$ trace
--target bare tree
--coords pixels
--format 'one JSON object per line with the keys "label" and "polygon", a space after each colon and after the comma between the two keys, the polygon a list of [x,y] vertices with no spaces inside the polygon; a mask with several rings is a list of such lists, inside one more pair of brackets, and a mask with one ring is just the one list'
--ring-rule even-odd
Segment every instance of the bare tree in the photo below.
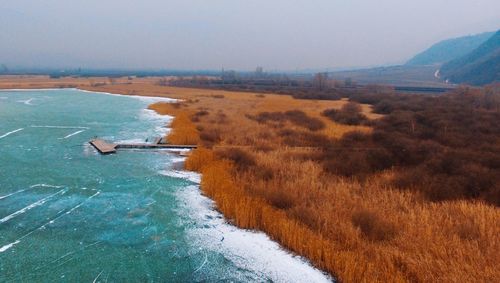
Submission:
{"label": "bare tree", "polygon": [[264,71],[263,67],[260,67],[260,66],[256,68],[255,73],[255,77],[258,78],[262,78],[264,75]]}
{"label": "bare tree", "polygon": [[346,78],[344,82],[344,85],[348,87],[350,87],[354,85],[353,80],[350,78]]}
{"label": "bare tree", "polygon": [[328,75],[327,73],[317,73],[314,77],[313,82],[313,86],[319,90],[323,90],[327,87]]}
{"label": "bare tree", "polygon": [[157,85],[162,86],[167,86],[168,84],[168,80],[166,78],[162,78],[156,82]]}

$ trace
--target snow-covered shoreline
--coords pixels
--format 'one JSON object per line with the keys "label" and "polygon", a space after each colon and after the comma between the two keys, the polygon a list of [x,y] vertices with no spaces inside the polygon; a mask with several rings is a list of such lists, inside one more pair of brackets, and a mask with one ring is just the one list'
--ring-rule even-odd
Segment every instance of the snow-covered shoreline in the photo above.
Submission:
{"label": "snow-covered shoreline", "polygon": [[[314,267],[307,259],[293,254],[282,247],[276,242],[269,238],[265,233],[241,229],[228,223],[222,214],[216,210],[214,201],[203,195],[200,189],[201,175],[197,173],[183,170],[179,168],[159,169],[158,174],[190,181],[193,184],[178,189],[176,196],[181,203],[181,213],[190,218],[199,225],[187,231],[188,237],[198,245],[211,250],[221,252],[238,267],[248,270],[277,282],[330,282],[334,281],[329,275]],[[165,135],[171,129],[165,124],[172,121],[173,117],[159,114],[155,111],[147,109],[140,115],[140,119],[149,119],[156,125],[154,134]],[[72,88],[65,89],[42,89],[38,90],[28,89],[19,91],[35,91],[74,90],[84,92],[134,98],[150,103],[161,102],[174,102],[179,100],[159,97],[148,97],[132,95],[90,91]],[[183,163],[185,158],[177,156],[169,160],[173,163]],[[5,246],[4,249],[8,249],[12,246]],[[2,90],[6,91],[18,91],[16,90]]]}

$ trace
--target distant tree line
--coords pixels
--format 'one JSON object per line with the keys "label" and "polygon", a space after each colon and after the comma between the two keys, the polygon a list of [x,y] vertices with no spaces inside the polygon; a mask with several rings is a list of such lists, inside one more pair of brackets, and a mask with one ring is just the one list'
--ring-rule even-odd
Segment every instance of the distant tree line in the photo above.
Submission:
{"label": "distant tree line", "polygon": [[173,86],[184,87],[194,87],[220,89],[224,90],[253,92],[270,93],[291,95],[296,98],[305,99],[337,100],[343,97],[347,97],[365,88],[373,88],[373,86],[359,86],[350,79],[339,81],[329,78],[328,73],[318,73],[314,75],[292,76],[284,74],[267,74],[258,68],[255,73],[238,73],[234,71],[223,71],[220,77],[195,76],[179,78],[168,83]]}

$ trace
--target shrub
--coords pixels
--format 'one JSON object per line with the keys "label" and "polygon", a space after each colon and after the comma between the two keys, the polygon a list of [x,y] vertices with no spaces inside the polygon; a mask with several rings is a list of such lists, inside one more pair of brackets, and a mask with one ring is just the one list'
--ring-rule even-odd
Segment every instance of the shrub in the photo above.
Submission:
{"label": "shrub", "polygon": [[278,132],[278,135],[282,138],[285,145],[297,147],[317,147],[324,148],[328,147],[331,143],[330,139],[326,136],[322,134],[313,133],[304,131],[297,131],[289,129],[283,129]]}
{"label": "shrub", "polygon": [[182,103],[181,103],[175,102],[177,103],[172,103],[171,106],[176,109],[180,109],[182,105]]}
{"label": "shrub", "polygon": [[455,233],[463,240],[476,240],[480,238],[480,229],[478,224],[471,218],[467,218],[463,221],[462,221],[456,225],[455,229]]}
{"label": "shrub", "polygon": [[359,228],[363,236],[372,241],[387,241],[393,239],[396,235],[397,231],[396,226],[392,223],[384,219],[374,212],[364,209],[358,211],[353,214],[352,218],[352,222],[355,226]]}
{"label": "shrub", "polygon": [[224,112],[220,111],[218,111],[216,115],[216,123],[220,124],[224,124],[228,122],[227,116]]}
{"label": "shrub", "polygon": [[261,179],[262,180],[267,181],[271,180],[274,176],[274,170],[271,168],[262,165],[258,165],[253,169],[253,173],[257,179]]}
{"label": "shrub", "polygon": [[275,149],[275,146],[271,143],[260,140],[260,142],[259,140],[255,146],[254,145],[254,150],[262,152],[269,152]]}
{"label": "shrub", "polygon": [[325,128],[325,124],[320,120],[316,118],[310,117],[302,111],[298,110],[290,110],[292,111],[280,112],[262,112],[255,116],[247,115],[247,119],[248,118],[262,124],[266,123],[270,121],[275,122],[282,122],[289,121],[294,124],[301,127],[308,129],[312,131],[317,131]]}
{"label": "shrub", "polygon": [[332,120],[339,123],[349,125],[359,125],[363,123],[369,119],[365,115],[361,113],[361,109],[360,105],[354,102],[349,102],[343,106],[340,110],[333,109],[329,109],[325,110],[322,114]]}
{"label": "shrub", "polygon": [[256,165],[256,163],[255,159],[252,155],[245,151],[239,148],[223,148],[225,149],[220,149],[216,151],[217,156],[222,159],[230,160],[234,162],[234,164],[238,170],[246,170]]}
{"label": "shrub", "polygon": [[294,203],[293,198],[288,194],[287,193],[280,190],[270,189],[268,189],[263,192],[263,196],[265,200],[266,200],[273,206],[280,209],[288,209],[292,207]]}
{"label": "shrub", "polygon": [[360,113],[362,110],[361,106],[358,103],[354,102],[348,102],[342,106],[341,111],[347,113]]}
{"label": "shrub", "polygon": [[364,132],[358,131],[352,131],[345,133],[340,141],[341,145],[351,145],[355,143],[359,143],[368,142],[371,140],[371,135]]}
{"label": "shrub", "polygon": [[217,130],[211,129],[213,130],[206,130],[200,133],[200,139],[204,142],[206,143],[207,142],[210,144],[216,143],[220,141],[221,140],[221,136],[218,130]]}
{"label": "shrub", "polygon": [[205,116],[209,115],[209,112],[205,110],[202,110],[198,111],[193,115],[198,117]]}
{"label": "shrub", "polygon": [[[299,99],[305,99],[326,100],[338,100],[342,98],[341,94],[338,90],[334,89],[328,89],[330,90],[326,90],[318,91],[320,90],[310,91],[312,90],[303,91],[297,90],[292,93],[291,93],[294,98]],[[282,94],[290,94],[289,92],[285,92]]]}
{"label": "shrub", "polygon": [[284,121],[285,119],[284,115],[280,112],[260,112],[259,114],[255,116],[247,114],[246,116],[247,118],[255,121],[261,124],[267,123],[269,121],[277,122],[278,121]]}
{"label": "shrub", "polygon": [[366,153],[363,151],[352,151],[348,152],[342,149],[338,150],[336,148],[332,148],[327,151],[325,159],[323,162],[323,167],[326,172],[331,173],[336,175],[347,176],[355,176],[362,177],[374,171],[370,166],[366,158]]}
{"label": "shrub", "polygon": [[293,111],[288,111],[284,113],[286,117],[286,119],[293,123],[294,124],[308,129],[312,131],[317,131],[325,128],[325,124],[321,120],[307,116],[307,114],[301,111],[297,110],[291,110]]}
{"label": "shrub", "polygon": [[390,101],[386,100],[383,100],[374,105],[373,111],[376,113],[383,114],[388,114],[394,111],[394,107],[392,103]]}

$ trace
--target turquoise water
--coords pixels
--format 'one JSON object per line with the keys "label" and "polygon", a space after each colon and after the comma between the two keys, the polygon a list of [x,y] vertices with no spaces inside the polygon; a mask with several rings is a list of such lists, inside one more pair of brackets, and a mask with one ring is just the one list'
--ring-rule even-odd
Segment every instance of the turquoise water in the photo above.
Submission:
{"label": "turquoise water", "polygon": [[74,90],[28,91],[0,91],[0,282],[157,282],[282,281],[324,281],[329,279],[302,260],[285,252],[263,234],[239,230],[227,224],[220,214],[215,211],[210,200],[200,195],[196,182],[197,176],[171,168],[180,157],[166,151],[124,150],[114,155],[102,156],[86,143],[95,135],[110,140],[133,140],[142,141],[165,133],[168,117],[161,117],[145,109],[152,100],[91,93]]}

